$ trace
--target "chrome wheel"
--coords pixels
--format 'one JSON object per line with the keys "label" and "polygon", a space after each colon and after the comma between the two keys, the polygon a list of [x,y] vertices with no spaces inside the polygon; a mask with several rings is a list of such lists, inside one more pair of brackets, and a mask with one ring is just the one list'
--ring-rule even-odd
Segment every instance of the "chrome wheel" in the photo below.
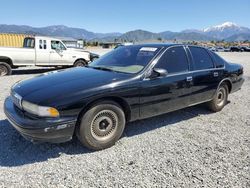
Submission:
{"label": "chrome wheel", "polygon": [[94,138],[99,141],[104,141],[108,139],[109,139],[115,135],[116,130],[118,126],[118,117],[116,113],[111,110],[103,110],[99,112],[98,112],[93,119],[93,120],[91,123],[91,133]]}
{"label": "chrome wheel", "polygon": [[6,66],[2,65],[0,65],[0,76],[4,76],[8,74],[8,68]]}
{"label": "chrome wheel", "polygon": [[227,93],[226,95],[226,89],[223,87],[219,88],[219,89],[217,93],[217,105],[220,107],[224,105]]}

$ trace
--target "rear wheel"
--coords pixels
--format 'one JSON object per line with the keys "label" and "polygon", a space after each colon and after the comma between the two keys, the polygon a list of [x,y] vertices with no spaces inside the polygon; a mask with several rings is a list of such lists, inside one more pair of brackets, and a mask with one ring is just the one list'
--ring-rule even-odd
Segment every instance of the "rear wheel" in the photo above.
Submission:
{"label": "rear wheel", "polygon": [[215,112],[221,111],[223,109],[227,102],[228,98],[228,94],[229,92],[227,84],[223,83],[219,86],[219,87],[212,101],[209,102],[208,105],[211,110]]}
{"label": "rear wheel", "polygon": [[82,67],[87,65],[87,62],[83,60],[78,60],[74,63],[74,67]]}
{"label": "rear wheel", "polygon": [[6,64],[8,63],[0,62],[0,76],[2,76],[11,75],[12,71],[12,70],[10,66],[11,65]]}
{"label": "rear wheel", "polygon": [[77,130],[77,134],[78,138],[82,144],[91,149],[96,150],[104,149],[114,145],[116,141],[120,138],[123,132],[126,123],[125,119],[125,115],[121,107],[117,103],[110,101],[106,101],[104,102],[98,103],[91,108],[82,116],[81,120],[80,125]]}

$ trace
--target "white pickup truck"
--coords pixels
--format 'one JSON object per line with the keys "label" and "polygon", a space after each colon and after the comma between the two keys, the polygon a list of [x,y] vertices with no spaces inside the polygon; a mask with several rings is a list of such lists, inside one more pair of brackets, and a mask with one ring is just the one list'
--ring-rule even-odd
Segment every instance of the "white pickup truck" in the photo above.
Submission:
{"label": "white pickup truck", "polygon": [[28,37],[24,39],[23,48],[5,47],[0,47],[0,76],[9,75],[12,73],[12,69],[23,66],[39,66],[50,67],[48,66],[57,67],[83,66],[88,64],[91,60],[91,53],[82,49],[67,48],[64,43],[60,40],[55,38],[39,36],[33,37]]}

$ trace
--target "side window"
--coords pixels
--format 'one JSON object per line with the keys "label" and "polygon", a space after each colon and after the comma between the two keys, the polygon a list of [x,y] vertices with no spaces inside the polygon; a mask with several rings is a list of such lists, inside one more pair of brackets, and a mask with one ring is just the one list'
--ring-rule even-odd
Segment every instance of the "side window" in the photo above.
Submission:
{"label": "side window", "polygon": [[214,68],[214,66],[211,58],[207,51],[205,49],[198,47],[194,47],[192,46],[188,48],[190,49],[194,62],[195,66],[195,70],[199,70],[206,69]]}
{"label": "side window", "polygon": [[51,49],[58,50],[58,49],[61,50],[66,50],[66,49],[63,44],[59,41],[53,41],[52,39],[51,44]]}
{"label": "side window", "polygon": [[162,68],[167,70],[169,74],[174,73],[176,73],[188,71],[188,62],[185,50],[184,49],[182,46],[177,46],[179,47],[172,47],[165,52],[159,61],[156,65],[155,68]]}
{"label": "side window", "polygon": [[47,47],[46,40],[41,40],[40,38],[39,43],[39,49],[46,49]]}
{"label": "side window", "polygon": [[43,49],[43,44],[42,40],[39,40],[39,49]]}
{"label": "side window", "polygon": [[51,49],[55,49],[54,50],[58,49],[58,41],[51,41]]}
{"label": "side window", "polygon": [[59,43],[60,49],[62,50],[66,50],[65,46],[60,42]]}
{"label": "side window", "polygon": [[220,68],[224,67],[225,63],[225,60],[215,53],[214,52],[210,52],[210,54],[212,54],[213,59],[216,65],[216,68]]}
{"label": "side window", "polygon": [[47,47],[46,40],[43,40],[43,48],[46,49]]}

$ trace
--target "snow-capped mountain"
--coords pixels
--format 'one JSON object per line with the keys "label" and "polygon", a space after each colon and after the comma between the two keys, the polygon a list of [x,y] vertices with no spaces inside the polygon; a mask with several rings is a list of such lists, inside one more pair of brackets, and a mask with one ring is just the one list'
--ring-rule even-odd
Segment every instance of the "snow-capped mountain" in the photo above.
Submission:
{"label": "snow-capped mountain", "polygon": [[203,32],[207,35],[211,37],[217,38],[220,39],[225,39],[234,35],[239,34],[245,34],[250,33],[250,29],[245,27],[243,27],[231,22],[226,22],[222,24],[210,27],[203,29]]}
{"label": "snow-capped mountain", "polygon": [[20,25],[12,25],[0,24],[0,33],[17,33],[36,34],[48,36],[66,37],[70,37],[78,39],[83,39],[89,40],[107,42],[105,41],[112,42],[116,40],[125,41],[123,40],[132,41],[137,41],[156,40],[160,39],[167,40],[192,41],[207,41],[216,40],[235,41],[239,41],[250,40],[250,28],[243,27],[231,22],[226,22],[222,24],[210,27],[203,29],[187,29],[180,32],[176,32],[166,31],[158,33],[154,33],[149,31],[145,31],[140,29],[123,33],[97,33],[86,30],[85,29],[68,27],[63,25],[56,25],[44,27],[35,27]]}

